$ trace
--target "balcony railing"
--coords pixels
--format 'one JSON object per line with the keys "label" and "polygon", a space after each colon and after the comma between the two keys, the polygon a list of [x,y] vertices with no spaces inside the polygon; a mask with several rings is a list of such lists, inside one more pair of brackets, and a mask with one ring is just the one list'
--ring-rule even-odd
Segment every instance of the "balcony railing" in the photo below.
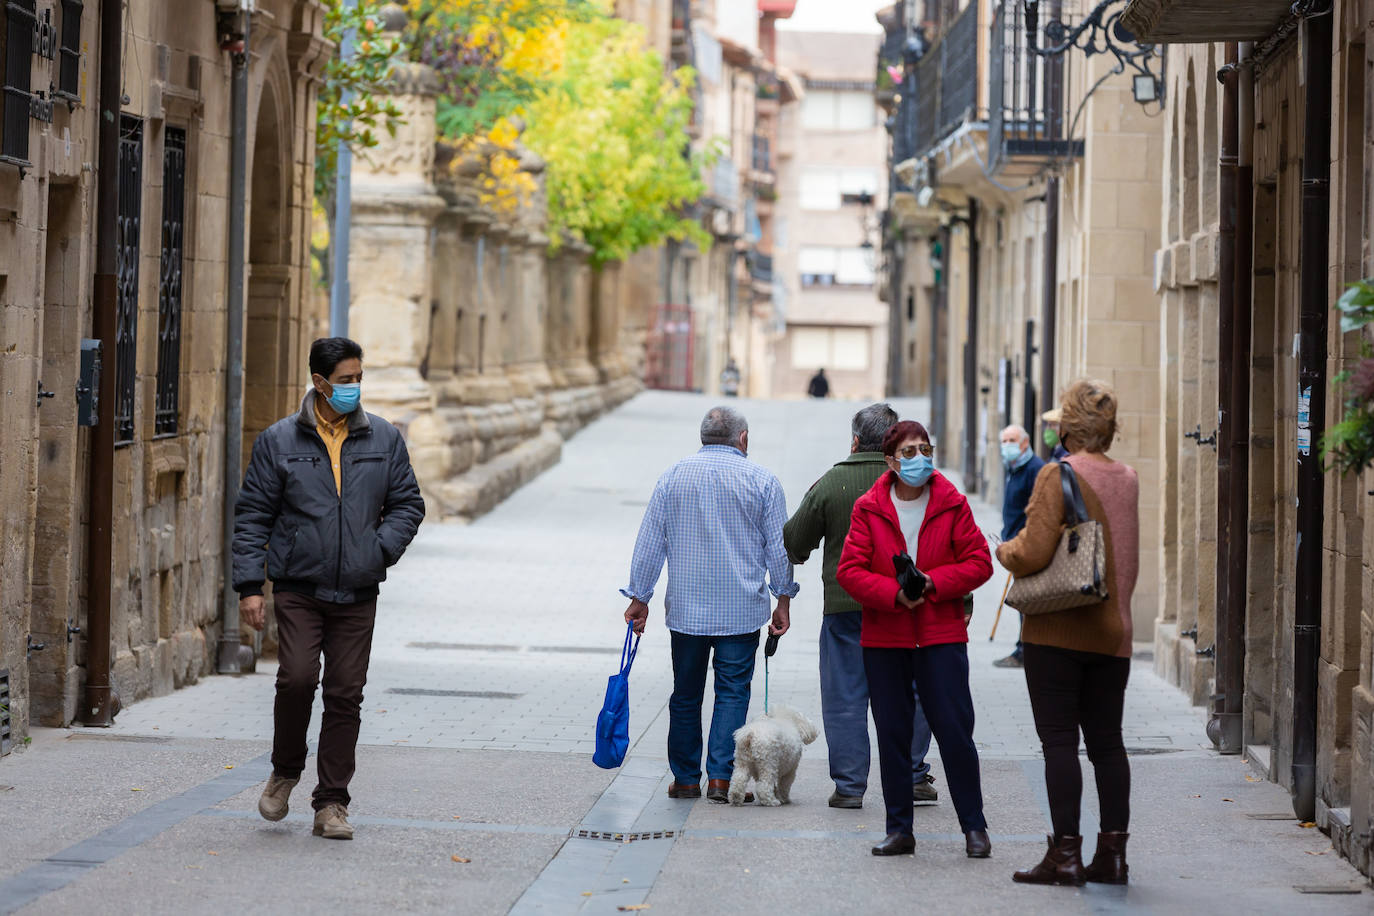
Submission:
{"label": "balcony railing", "polygon": [[771,145],[770,139],[766,135],[760,134],[754,134],[752,138],[752,155],[751,159],[752,169],[757,172],[771,172],[773,168]]}
{"label": "balcony railing", "polygon": [[994,11],[989,64],[989,148],[992,167],[1005,174],[1038,172],[1044,164],[1053,160],[1074,158],[1083,156],[1083,140],[1067,137],[1064,87],[1070,83],[1068,70],[1074,58],[1070,53],[1047,59],[1035,53],[1034,48],[1048,45],[1041,22],[1035,30],[1035,46],[1031,45],[1027,34],[1024,7],[1020,0],[1003,0]]}
{"label": "balcony railing", "polygon": [[980,120],[978,65],[981,39],[978,24],[978,15],[981,4],[971,3],[955,20],[938,44],[925,53],[917,65],[917,86],[914,154],[920,156],[956,130],[962,122]]}
{"label": "balcony railing", "polygon": [[751,279],[762,284],[771,284],[773,279],[773,259],[771,255],[755,251],[751,254],[749,267]]}

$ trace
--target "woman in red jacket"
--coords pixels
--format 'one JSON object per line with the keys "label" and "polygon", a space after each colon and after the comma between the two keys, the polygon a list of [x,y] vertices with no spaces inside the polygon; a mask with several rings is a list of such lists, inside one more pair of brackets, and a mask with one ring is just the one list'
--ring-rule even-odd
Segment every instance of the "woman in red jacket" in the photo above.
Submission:
{"label": "woman in red jacket", "polygon": [[[967,634],[962,597],[987,581],[992,573],[989,551],[964,496],[945,478],[934,471],[928,433],[920,423],[902,420],[888,432],[882,446],[889,469],[854,505],[850,529],[837,570],[837,582],[863,606],[861,642],[878,742],[882,785],[887,815],[887,838],[872,850],[874,855],[898,855],[914,851],[911,743],[915,701],[913,683],[937,742],[969,858],[990,856],[976,747],[973,740],[974,714],[968,679]],[[894,557],[907,553],[926,579],[925,591],[913,601],[898,583]]]}

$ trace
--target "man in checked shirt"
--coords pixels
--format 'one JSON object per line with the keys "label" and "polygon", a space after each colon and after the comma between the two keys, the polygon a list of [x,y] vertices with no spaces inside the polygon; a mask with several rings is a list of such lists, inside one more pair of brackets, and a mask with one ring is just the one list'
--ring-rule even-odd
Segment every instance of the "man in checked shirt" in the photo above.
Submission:
{"label": "man in checked shirt", "polygon": [[[675,686],[669,704],[668,758],[675,780],[667,792],[672,798],[699,798],[702,760],[702,707],[708,661],[713,665],[715,701],[706,752],[707,798],[725,803],[734,759],[733,732],[745,724],[761,627],[767,623],[771,634],[783,635],[789,628],[790,599],[799,591],[781,538],[787,510],[782,485],[770,471],[748,461],[748,424],[732,407],[715,407],[701,421],[701,450],[668,469],[658,480],[637,536],[628,585],[621,593],[632,600],[624,616],[642,634],[649,615],[648,603],[667,560],[666,624],[670,635]],[[770,609],[769,590],[777,600],[776,610]]]}

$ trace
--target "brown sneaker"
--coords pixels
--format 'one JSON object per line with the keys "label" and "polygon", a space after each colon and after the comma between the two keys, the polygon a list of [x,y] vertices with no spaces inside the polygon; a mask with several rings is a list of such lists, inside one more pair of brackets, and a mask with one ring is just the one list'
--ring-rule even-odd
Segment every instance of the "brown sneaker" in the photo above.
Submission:
{"label": "brown sneaker", "polygon": [[315,813],[313,835],[330,839],[351,840],[354,834],[354,828],[347,821],[348,812],[346,807],[337,803],[330,803]]}
{"label": "brown sneaker", "polygon": [[262,817],[270,821],[279,821],[285,817],[289,809],[289,795],[299,781],[299,778],[288,778],[280,777],[274,774],[269,779],[260,798],[258,808]]}

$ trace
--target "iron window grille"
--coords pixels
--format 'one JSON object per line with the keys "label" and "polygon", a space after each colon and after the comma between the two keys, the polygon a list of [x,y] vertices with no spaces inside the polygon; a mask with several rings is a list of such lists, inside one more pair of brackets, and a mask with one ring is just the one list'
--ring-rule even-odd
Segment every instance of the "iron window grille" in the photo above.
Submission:
{"label": "iron window grille", "polygon": [[10,676],[8,669],[0,669],[0,756],[10,753],[12,742]]}
{"label": "iron window grille", "polygon": [[178,432],[181,335],[183,300],[184,226],[186,167],[186,129],[167,127],[164,135],[162,216],[159,288],[159,344],[156,389],[155,436],[175,436]]}
{"label": "iron window grille", "polygon": [[73,107],[79,100],[79,74],[81,27],[83,8],[83,0],[61,0],[62,12],[60,39],[58,50],[58,81],[52,96],[65,100]]}
{"label": "iron window grille", "polygon": [[35,10],[35,0],[5,0],[3,8],[5,24],[5,60],[3,94],[3,131],[0,135],[0,160],[23,168],[32,166],[29,159],[30,135],[32,58],[34,51],[34,38],[38,28],[38,20]]}
{"label": "iron window grille", "polygon": [[139,237],[141,222],[143,123],[137,117],[123,116],[121,122],[118,174],[119,183],[116,249],[117,261],[117,304],[115,422],[116,445],[132,444],[134,434],[134,419],[139,270]]}

